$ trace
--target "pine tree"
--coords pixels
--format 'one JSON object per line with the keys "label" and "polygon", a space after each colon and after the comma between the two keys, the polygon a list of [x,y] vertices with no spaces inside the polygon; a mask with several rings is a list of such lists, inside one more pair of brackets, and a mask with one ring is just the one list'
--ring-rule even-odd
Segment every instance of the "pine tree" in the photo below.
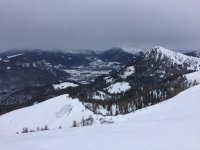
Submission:
{"label": "pine tree", "polygon": [[72,126],[73,127],[77,127],[77,123],[74,119]]}

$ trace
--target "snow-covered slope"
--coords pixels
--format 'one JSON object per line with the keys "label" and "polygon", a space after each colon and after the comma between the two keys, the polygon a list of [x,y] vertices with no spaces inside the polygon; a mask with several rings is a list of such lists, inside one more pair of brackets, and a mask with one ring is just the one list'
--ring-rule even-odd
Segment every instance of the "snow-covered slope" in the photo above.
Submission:
{"label": "snow-covered slope", "polygon": [[189,66],[185,66],[188,68],[186,69],[196,70],[200,70],[200,59],[196,57],[188,56],[185,55],[181,53],[169,50],[160,46],[158,46],[154,47],[151,51],[150,49],[146,54],[147,56],[153,52],[154,52],[157,58],[157,59],[161,59],[161,60],[166,58],[169,59],[170,59],[171,63],[177,64],[179,65],[183,65],[185,64]]}
{"label": "snow-covered slope", "polygon": [[109,86],[110,87],[105,88],[105,90],[106,90],[110,93],[123,93],[131,88],[128,82],[118,82],[114,84]]}
{"label": "snow-covered slope", "polygon": [[79,84],[75,84],[70,82],[64,82],[57,84],[53,84],[54,89],[57,90],[61,89],[65,89],[69,87],[77,87],[78,85]]}
{"label": "snow-covered slope", "polygon": [[[128,91],[131,89],[138,88],[138,86],[151,85],[160,84],[160,82],[165,82],[166,80],[173,79],[176,77],[189,73],[189,72],[200,71],[200,58],[185,55],[181,53],[166,49],[162,47],[157,46],[143,53],[139,56],[135,58],[126,65],[126,66],[116,73],[108,76],[104,77],[104,81],[101,82],[100,83],[101,86],[104,82],[104,90],[112,94],[115,93],[120,93],[123,91]],[[115,92],[117,90],[112,91],[108,91],[111,89],[112,90],[114,86],[118,89],[122,86],[117,83],[126,82],[130,87],[125,90],[119,90]]]}
{"label": "snow-covered slope", "polygon": [[197,82],[199,85],[200,81],[200,71],[196,71],[198,72],[193,72],[185,75],[188,81],[193,82]]}
{"label": "snow-covered slope", "polygon": [[[99,150],[106,149],[110,150],[112,149],[119,150],[123,149],[128,150],[136,149],[137,150],[175,150],[179,149],[184,150],[200,150],[200,145],[199,141],[200,137],[200,103],[199,99],[200,95],[200,84],[187,90],[168,100],[153,106],[149,107],[143,109],[127,115],[113,117],[114,124],[98,125],[88,127],[70,128],[67,127],[70,119],[73,120],[82,114],[81,109],[85,110],[78,101],[68,98],[64,95],[59,97],[34,106],[14,111],[0,117],[0,144],[2,150],[8,150],[12,149],[17,150],[23,150],[27,149],[32,150],[42,150],[46,149],[51,150],[63,150],[67,149],[76,150],[93,150],[91,149]],[[23,134],[6,135],[18,127],[22,127],[29,124],[31,125],[45,124],[49,122],[49,126],[54,127],[62,123],[66,125],[66,129],[45,131]],[[68,111],[61,111],[66,104],[74,106],[67,117]],[[85,114],[90,114],[92,113],[86,110]],[[55,115],[62,114],[60,118]]]}
{"label": "snow-covered slope", "polygon": [[123,71],[125,72],[121,72],[123,73],[119,76],[123,79],[125,79],[130,76],[134,74],[135,73],[135,69],[134,66],[130,66],[128,67]]}
{"label": "snow-covered slope", "polygon": [[0,134],[11,133],[21,132],[23,127],[27,127],[30,130],[36,130],[37,127],[43,127],[46,125],[51,129],[56,129],[60,126],[65,127],[71,127],[74,120],[78,122],[80,122],[83,116],[84,117],[88,117],[89,115],[93,115],[93,113],[85,108],[82,104],[78,99],[74,99],[70,98],[66,93],[66,95],[62,95],[48,100],[44,102],[28,107],[13,111],[2,116],[0,116]]}

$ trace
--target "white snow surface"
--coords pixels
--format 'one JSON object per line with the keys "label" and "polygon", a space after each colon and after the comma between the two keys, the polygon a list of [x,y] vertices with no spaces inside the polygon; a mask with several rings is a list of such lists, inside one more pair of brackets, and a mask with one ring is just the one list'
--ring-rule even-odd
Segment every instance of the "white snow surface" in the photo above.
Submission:
{"label": "white snow surface", "polygon": [[108,77],[104,77],[104,79],[106,82],[107,83],[111,83],[115,80],[110,76]]}
{"label": "white snow surface", "polygon": [[200,71],[198,71],[196,72],[190,73],[185,75],[188,81],[192,82],[197,81],[195,82],[200,83]]}
{"label": "white snow surface", "polygon": [[[104,149],[111,150],[134,150],[132,149],[141,150],[200,150],[200,99],[200,84],[187,90],[168,100],[153,106],[142,109],[130,114],[117,116],[112,118],[115,122],[111,124],[88,126],[89,127],[68,128],[56,129],[47,131],[22,134],[8,134],[17,129],[19,130],[24,126],[30,125],[31,126],[42,124],[47,124],[52,127],[62,124],[68,126],[69,119],[74,120],[78,115],[80,118],[81,109],[85,110],[82,105],[76,100],[69,99],[64,95],[47,101],[36,105],[11,112],[0,117],[0,145],[2,150],[46,150],[44,149],[53,150],[64,150],[68,149],[73,150],[100,150]],[[68,116],[64,116],[59,119],[55,117],[55,109],[57,113],[66,104],[74,107]],[[93,112],[87,111],[88,115]]]}
{"label": "white snow surface", "polygon": [[78,122],[80,122],[82,118],[83,117],[87,117],[90,115],[98,116],[93,114],[94,113],[86,109],[78,99],[73,99],[68,96],[68,94],[66,94],[48,100],[41,103],[36,104],[32,106],[16,110],[6,114],[2,116],[0,116],[0,135],[8,134],[12,134],[17,132],[21,132],[23,127],[28,127],[29,130],[36,130],[37,127],[43,127],[46,125],[51,129],[58,129],[59,126],[66,127],[71,127],[74,120]]}
{"label": "white snow surface", "polygon": [[112,94],[115,93],[122,93],[130,89],[131,87],[128,82],[123,82],[125,81],[121,82],[118,82],[113,84],[106,88],[105,89],[105,90],[109,90],[107,91]]}
{"label": "white snow surface", "polygon": [[[172,62],[180,65],[187,64],[188,64],[187,69],[196,70],[200,70],[200,58],[184,55],[184,54],[170,50],[164,48],[160,46],[157,46],[152,49],[157,49],[158,55],[157,53],[157,58],[159,53],[160,55],[161,53],[161,59],[165,57],[169,58],[171,61]],[[148,55],[153,50],[148,50],[146,54]]]}
{"label": "white snow surface", "polygon": [[65,89],[69,87],[77,87],[78,85],[79,84],[75,84],[70,82],[62,82],[64,83],[57,84],[53,84],[54,89],[57,90],[61,89]]}
{"label": "white snow surface", "polygon": [[130,76],[134,74],[135,72],[135,67],[134,66],[130,66],[126,68],[122,73],[121,75],[120,73],[120,77],[124,79],[125,79]]}

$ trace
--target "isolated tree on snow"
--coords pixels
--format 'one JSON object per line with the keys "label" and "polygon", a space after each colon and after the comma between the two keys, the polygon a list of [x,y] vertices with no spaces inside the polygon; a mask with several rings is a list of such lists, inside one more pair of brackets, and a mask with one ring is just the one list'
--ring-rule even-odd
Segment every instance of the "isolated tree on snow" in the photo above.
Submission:
{"label": "isolated tree on snow", "polygon": [[25,127],[23,128],[21,133],[28,133],[28,129],[29,128]]}
{"label": "isolated tree on snow", "polygon": [[49,130],[48,126],[46,124],[44,127],[44,130]]}
{"label": "isolated tree on snow", "polygon": [[72,126],[73,127],[77,127],[77,123],[74,119]]}

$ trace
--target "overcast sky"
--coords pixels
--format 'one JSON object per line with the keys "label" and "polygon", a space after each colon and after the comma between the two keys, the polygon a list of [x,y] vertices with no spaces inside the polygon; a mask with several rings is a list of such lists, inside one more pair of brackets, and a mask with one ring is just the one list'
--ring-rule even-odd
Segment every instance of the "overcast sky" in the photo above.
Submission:
{"label": "overcast sky", "polygon": [[136,45],[140,47],[150,47],[158,45],[173,49],[200,49],[200,0],[0,0],[0,49],[22,48],[35,49],[33,48],[52,49],[104,49],[112,47]]}

